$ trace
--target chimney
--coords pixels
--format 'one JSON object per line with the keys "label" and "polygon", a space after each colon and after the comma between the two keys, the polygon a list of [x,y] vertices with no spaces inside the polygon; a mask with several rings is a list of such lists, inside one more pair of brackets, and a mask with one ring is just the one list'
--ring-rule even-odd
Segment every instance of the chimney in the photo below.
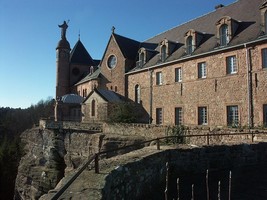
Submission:
{"label": "chimney", "polygon": [[220,5],[215,6],[216,11],[217,10],[224,7],[224,5],[222,4],[218,4]]}

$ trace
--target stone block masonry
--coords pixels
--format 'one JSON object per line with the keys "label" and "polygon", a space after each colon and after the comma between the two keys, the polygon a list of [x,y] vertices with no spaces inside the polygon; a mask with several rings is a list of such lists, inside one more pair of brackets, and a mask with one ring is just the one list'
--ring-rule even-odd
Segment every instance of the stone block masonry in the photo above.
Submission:
{"label": "stone block masonry", "polygon": [[[195,135],[218,134],[217,136],[209,136],[209,144],[229,144],[238,143],[251,142],[253,136],[253,141],[267,141],[267,129],[247,129],[239,128],[241,129],[234,128],[236,129],[230,128],[216,128],[212,129],[211,127],[204,127],[198,126],[200,127],[194,126],[196,127],[185,127],[182,135],[188,135],[186,136]],[[111,124],[103,123],[103,133],[108,134],[116,134],[126,136],[133,136],[135,135],[142,136],[148,139],[153,139],[173,135],[172,130],[173,126],[166,126],[151,124],[129,124],[117,123]],[[207,137],[188,137],[184,142],[188,143],[202,146],[207,144]],[[225,135],[221,136],[219,134],[223,134]]]}
{"label": "stone block masonry", "polygon": [[[260,143],[258,144],[247,144],[227,146],[213,146],[202,148],[188,148],[179,147],[176,149],[162,151],[145,157],[141,157],[138,161],[130,162],[122,166],[120,166],[111,171],[105,180],[106,182],[104,187],[102,190],[102,199],[129,199],[127,200],[136,199],[164,199],[164,191],[166,171],[165,163],[169,162],[171,169],[172,178],[176,178],[185,173],[195,174],[198,173],[205,173],[207,169],[214,170],[223,170],[227,169],[232,170],[249,165],[252,166],[262,164],[266,164],[267,160],[267,143]],[[261,191],[250,191],[256,193]],[[254,171],[252,167],[250,172]],[[239,180],[232,180],[237,182]],[[233,191],[234,193],[238,191]]]}
{"label": "stone block masonry", "polygon": [[[208,168],[210,172],[219,171],[218,179],[225,185],[226,180],[224,171],[233,170],[233,189],[232,194],[236,197],[244,192],[252,194],[265,194],[261,188],[267,188],[267,183],[264,174],[261,175],[256,169],[260,166],[266,166],[267,160],[267,143],[257,143],[255,144],[247,144],[224,146],[193,147],[189,145],[169,146],[161,146],[161,150],[157,150],[155,146],[151,146],[128,153],[107,159],[100,159],[100,173],[96,174],[93,170],[85,170],[77,179],[62,195],[59,199],[86,199],[97,200],[101,199],[110,200],[118,200],[125,199],[129,200],[146,199],[160,200],[164,199],[164,195],[166,172],[166,162],[168,162],[170,167],[170,183],[178,177],[182,177],[183,182],[188,181],[191,189],[191,184],[195,183],[197,175],[205,173]],[[244,184],[251,183],[253,176],[258,180],[245,191],[240,190]],[[51,193],[40,198],[43,200],[49,199]],[[202,199],[206,192],[201,191]],[[244,170],[245,167],[247,173],[241,174]],[[214,182],[218,185],[217,178]],[[183,189],[187,186],[181,185]],[[239,181],[246,179],[246,181],[241,182]],[[222,191],[224,194],[225,188]]]}

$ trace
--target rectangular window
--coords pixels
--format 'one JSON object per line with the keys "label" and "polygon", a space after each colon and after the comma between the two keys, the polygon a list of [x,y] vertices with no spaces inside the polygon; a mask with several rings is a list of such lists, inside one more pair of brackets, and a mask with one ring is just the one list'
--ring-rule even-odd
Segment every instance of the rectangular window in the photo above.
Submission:
{"label": "rectangular window", "polygon": [[175,82],[181,82],[182,80],[182,70],[180,66],[179,68],[175,68]]}
{"label": "rectangular window", "polygon": [[236,56],[230,56],[226,58],[226,68],[227,74],[233,74],[237,73],[237,69]]}
{"label": "rectangular window", "polygon": [[175,125],[181,125],[182,123],[182,108],[180,107],[176,107],[175,110]]}
{"label": "rectangular window", "polygon": [[267,104],[264,104],[263,107],[263,124],[266,128],[267,126]]}
{"label": "rectangular window", "polygon": [[162,85],[162,72],[157,72],[156,75],[156,84],[158,85]]}
{"label": "rectangular window", "polygon": [[239,125],[239,121],[238,106],[234,105],[235,106],[227,106],[227,124],[228,126],[237,127]]}
{"label": "rectangular window", "polygon": [[207,125],[207,107],[198,107],[198,125]]}
{"label": "rectangular window", "polygon": [[206,78],[206,63],[204,62],[200,62],[202,63],[198,63],[198,78]]}
{"label": "rectangular window", "polygon": [[163,112],[162,108],[156,108],[156,124],[162,124],[163,122]]}
{"label": "rectangular window", "polygon": [[263,68],[267,68],[267,48],[263,48],[265,49],[262,49],[262,66]]}

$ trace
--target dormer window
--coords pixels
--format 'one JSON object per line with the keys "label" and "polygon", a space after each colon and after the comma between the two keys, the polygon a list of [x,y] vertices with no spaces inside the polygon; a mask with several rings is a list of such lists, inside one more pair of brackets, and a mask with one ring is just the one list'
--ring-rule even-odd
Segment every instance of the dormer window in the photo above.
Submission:
{"label": "dormer window", "polygon": [[160,46],[160,54],[159,59],[161,62],[165,62],[169,55],[170,56],[172,54],[176,47],[176,43],[168,40],[166,39],[165,39],[159,44]]}
{"label": "dormer window", "polygon": [[229,42],[229,36],[228,29],[228,25],[224,24],[220,27],[220,45],[223,46],[227,45]]}
{"label": "dormer window", "polygon": [[195,50],[201,43],[203,36],[203,34],[192,29],[189,30],[189,31],[185,33],[185,36],[186,54],[192,54]]}
{"label": "dormer window", "polygon": [[165,61],[167,57],[167,49],[166,45],[163,45],[161,48],[161,61]]}
{"label": "dormer window", "polygon": [[193,37],[191,36],[190,35],[187,39],[186,43],[187,53],[188,54],[192,54],[194,50],[193,41]]}
{"label": "dormer window", "polygon": [[136,66],[141,67],[143,67],[157,52],[153,50],[144,48],[145,47],[141,47],[138,52],[139,53],[138,60],[136,63]]}
{"label": "dormer window", "polygon": [[145,56],[144,52],[141,52],[139,55],[140,66],[143,66],[145,63]]}
{"label": "dormer window", "polygon": [[90,74],[93,74],[94,72],[94,67],[92,65],[90,68]]}
{"label": "dormer window", "polygon": [[217,29],[217,35],[219,46],[224,46],[228,45],[231,40],[232,40],[235,35],[236,31],[238,27],[238,22],[230,17],[228,16],[226,16],[222,18],[216,23]]}
{"label": "dormer window", "polygon": [[261,34],[266,34],[267,32],[267,2],[265,1],[260,8],[261,14]]}

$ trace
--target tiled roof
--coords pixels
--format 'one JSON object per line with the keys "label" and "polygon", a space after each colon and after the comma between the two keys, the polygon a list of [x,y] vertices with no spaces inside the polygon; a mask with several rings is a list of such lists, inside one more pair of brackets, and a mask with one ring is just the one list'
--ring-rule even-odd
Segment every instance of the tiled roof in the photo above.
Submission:
{"label": "tiled roof", "polygon": [[120,96],[116,93],[114,91],[102,89],[96,89],[95,91],[107,101],[109,102],[116,103],[122,102],[122,100]]}
{"label": "tiled roof", "polygon": [[87,51],[84,46],[80,40],[78,40],[78,41],[75,45],[72,51],[71,50],[70,62],[73,63],[79,64],[83,64],[91,66],[96,66],[96,63],[95,65],[94,61]]}
{"label": "tiled roof", "polygon": [[63,103],[72,104],[79,104],[83,102],[84,98],[76,94],[67,94],[63,96],[62,96],[61,100]]}
{"label": "tiled roof", "polygon": [[77,83],[74,85],[79,85],[88,81],[93,80],[99,78],[100,74],[101,74],[100,69],[98,66],[97,69],[91,74],[89,74],[82,79]]}
{"label": "tiled roof", "polygon": [[[186,57],[191,57],[185,54],[185,33],[191,29],[192,29],[203,34],[203,38],[200,44],[193,53],[193,56],[205,53],[210,52],[216,49],[219,49],[218,42],[216,24],[222,17],[226,16],[230,17],[238,22],[238,28],[234,36],[227,46],[229,47],[249,42],[258,39],[260,34],[260,11],[259,9],[262,4],[262,0],[240,0],[227,6],[222,7],[214,11],[185,23],[167,31],[153,37],[145,41],[147,43],[151,43],[158,44],[165,39],[172,41],[176,41],[177,45],[177,49],[167,58],[166,62],[171,61],[177,60]],[[158,55],[156,55],[143,66],[142,68],[147,68],[158,64]],[[137,67],[132,70],[133,71],[142,69],[140,67]],[[160,51],[159,46],[155,49],[159,52]],[[222,49],[226,47],[221,47]]]}
{"label": "tiled roof", "polygon": [[95,88],[94,90],[89,93],[89,94],[83,102],[85,103],[88,99],[94,92],[96,93],[104,99],[105,101],[113,103],[118,103],[123,102],[123,97],[113,91],[104,89],[99,89]]}
{"label": "tiled roof", "polygon": [[113,35],[123,54],[125,58],[132,59],[130,60],[135,60],[136,58],[136,54],[140,46],[140,42],[133,40],[129,38],[124,37],[117,34],[113,33]]}

